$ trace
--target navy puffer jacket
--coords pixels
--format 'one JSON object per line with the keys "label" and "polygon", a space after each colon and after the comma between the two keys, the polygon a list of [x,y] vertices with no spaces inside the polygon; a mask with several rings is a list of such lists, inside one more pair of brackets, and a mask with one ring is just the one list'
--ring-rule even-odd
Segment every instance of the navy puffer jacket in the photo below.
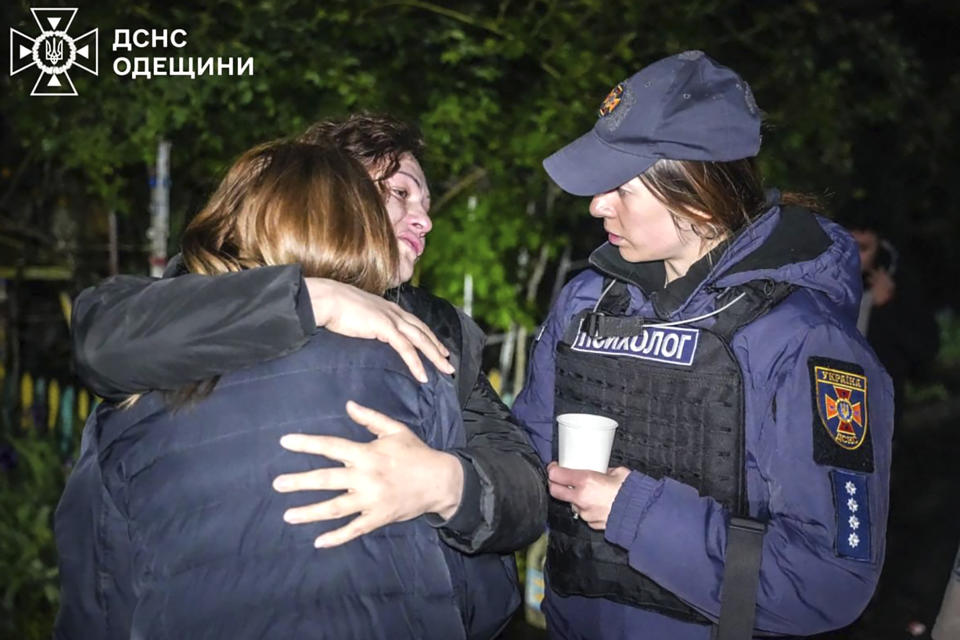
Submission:
{"label": "navy puffer jacket", "polygon": [[270,488],[274,476],[318,467],[325,459],[285,451],[277,442],[283,434],[294,432],[335,435],[366,441],[373,436],[346,416],[344,405],[351,399],[401,420],[433,448],[451,450],[464,445],[464,431],[452,382],[431,369],[429,384],[418,384],[392,349],[378,342],[346,338],[320,330],[301,351],[223,377],[210,396],[186,408],[170,411],[159,394],[149,394],[128,410],[102,405],[86,425],[81,455],[57,510],[55,530],[61,565],[62,601],[56,627],[56,638],[333,638],[480,638],[493,636],[506,622],[519,600],[509,561],[495,555],[465,556],[444,545],[425,517],[390,525],[341,547],[316,551],[311,544],[316,536],[344,524],[345,520],[294,526],[282,521],[284,509],[331,497],[334,493],[278,494]]}

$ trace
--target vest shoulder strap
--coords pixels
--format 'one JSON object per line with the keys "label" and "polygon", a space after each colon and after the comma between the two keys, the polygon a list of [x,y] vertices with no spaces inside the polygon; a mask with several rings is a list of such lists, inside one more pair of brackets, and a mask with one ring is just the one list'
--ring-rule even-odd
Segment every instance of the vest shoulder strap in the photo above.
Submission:
{"label": "vest shoulder strap", "polygon": [[763,538],[766,528],[764,523],[748,518],[732,516],[727,531],[727,544],[725,552],[725,562],[721,594],[721,608],[718,623],[714,626],[712,635],[715,640],[750,640],[753,636],[757,592],[762,551]]}
{"label": "vest shoulder strap", "polygon": [[758,280],[745,283],[731,288],[722,294],[717,303],[720,306],[739,295],[745,296],[729,309],[719,314],[712,330],[728,342],[739,329],[762,316],[796,290],[796,286],[788,283],[766,280]]}
{"label": "vest shoulder strap", "polygon": [[[595,309],[584,309],[573,316],[565,331],[564,342],[571,344],[582,329],[591,337],[628,337],[640,334],[644,329],[645,321],[641,316],[623,316],[629,305],[629,295],[625,282],[605,278],[603,288],[606,293]],[[796,285],[770,280],[756,280],[732,287],[721,295],[717,302],[718,308],[739,295],[744,297],[719,315],[712,331],[728,342],[736,331],[762,316],[796,290]]]}

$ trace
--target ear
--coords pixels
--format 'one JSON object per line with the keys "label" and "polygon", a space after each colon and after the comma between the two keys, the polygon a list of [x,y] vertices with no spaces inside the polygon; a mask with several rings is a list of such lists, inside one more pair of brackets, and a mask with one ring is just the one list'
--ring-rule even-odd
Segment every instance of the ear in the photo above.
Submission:
{"label": "ear", "polygon": [[703,241],[712,241],[717,240],[726,234],[725,229],[715,221],[715,217],[702,211],[690,209],[688,221],[691,226],[691,231]]}
{"label": "ear", "polygon": [[695,209],[690,208],[686,210],[690,215],[697,217],[701,222],[711,222],[714,218],[711,214]]}
{"label": "ear", "polygon": [[691,217],[690,221],[696,234],[702,238],[707,239],[715,239],[725,234],[726,231],[722,225],[717,223],[715,216],[707,212],[700,210],[691,208],[687,210]]}

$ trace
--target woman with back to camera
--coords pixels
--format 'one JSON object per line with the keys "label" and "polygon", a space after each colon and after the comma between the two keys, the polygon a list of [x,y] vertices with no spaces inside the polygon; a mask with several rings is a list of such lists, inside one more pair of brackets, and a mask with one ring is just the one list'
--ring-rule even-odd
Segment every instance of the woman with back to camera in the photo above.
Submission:
{"label": "woman with back to camera", "polygon": [[[807,635],[847,625],[860,614],[874,591],[884,556],[893,410],[891,381],[855,327],[861,287],[856,244],[839,226],[807,210],[804,197],[764,190],[753,160],[760,148],[760,114],[746,81],[697,50],[654,62],[614,88],[603,103],[594,129],[543,161],[552,179],[568,193],[591,197],[590,214],[602,221],[609,240],[591,255],[591,267],[565,286],[534,346],[527,382],[514,407],[548,466],[551,494],[545,611],[551,636],[570,639],[649,638],[734,640],[763,634]],[[557,467],[556,415],[569,412],[599,413],[619,422],[608,473]]]}
{"label": "woman with back to camera", "polygon": [[[465,435],[452,382],[429,367],[427,383],[420,384],[394,350],[379,342],[345,337],[321,329],[297,352],[171,394],[149,393],[122,407],[103,403],[86,426],[81,455],[56,512],[56,535],[60,557],[62,595],[56,638],[488,638],[501,628],[516,605],[510,571],[495,559],[466,557],[441,542],[437,530],[422,518],[393,524],[339,547],[315,550],[314,539],[344,523],[344,518],[292,528],[281,515],[304,500],[272,491],[270,481],[281,472],[326,467],[334,476],[351,470],[279,448],[277,441],[286,433],[333,435],[352,440],[370,440],[372,434],[350,419],[369,422],[368,411],[346,403],[349,398],[403,422],[428,445],[440,451],[463,445]],[[184,262],[191,273],[228,273],[264,265],[299,263],[306,275],[333,279],[379,295],[395,280],[399,250],[378,190],[359,163],[332,146],[280,141],[253,148],[234,164],[205,208],[188,226],[183,236]],[[464,587],[480,570],[487,581],[498,570],[503,588],[477,602]],[[450,514],[455,504],[428,504],[429,512]]]}

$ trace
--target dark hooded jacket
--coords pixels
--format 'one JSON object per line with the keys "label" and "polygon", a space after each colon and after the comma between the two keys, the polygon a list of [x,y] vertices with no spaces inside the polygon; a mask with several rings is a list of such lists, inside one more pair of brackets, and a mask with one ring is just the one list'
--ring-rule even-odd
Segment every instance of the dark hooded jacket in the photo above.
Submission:
{"label": "dark hooded jacket", "polygon": [[170,638],[328,638],[332,640],[351,638],[489,638],[501,628],[519,603],[512,558],[490,554],[467,557],[441,541],[438,530],[422,517],[385,527],[337,548],[314,550],[314,537],[345,524],[343,520],[293,526],[282,520],[285,509],[334,495],[279,494],[270,488],[274,476],[330,465],[325,459],[285,451],[277,440],[290,432],[333,435],[366,442],[373,436],[346,416],[344,406],[349,398],[404,422],[429,445],[442,451],[464,447],[466,438],[452,382],[429,367],[429,383],[419,384],[393,350],[379,342],[346,338],[320,330],[300,351],[222,377],[210,396],[173,410],[157,391],[143,397],[129,410],[103,403],[86,424],[80,458],[69,480],[54,519],[63,591],[55,638]]}
{"label": "dark hooded jacket", "polygon": [[[155,389],[168,390],[290,353],[301,347],[316,329],[311,305],[299,264],[265,267],[224,275],[208,276],[184,273],[175,257],[163,279],[119,275],[81,293],[74,304],[71,328],[77,371],[86,386],[107,400]],[[417,287],[402,285],[385,296],[424,321],[451,352],[450,360],[457,370],[455,377],[467,437],[465,445],[451,452],[462,460],[465,482],[461,507],[448,523],[436,523],[446,543],[466,553],[510,553],[534,541],[542,532],[546,516],[546,477],[528,437],[480,371],[485,335],[475,323],[449,303]]]}

